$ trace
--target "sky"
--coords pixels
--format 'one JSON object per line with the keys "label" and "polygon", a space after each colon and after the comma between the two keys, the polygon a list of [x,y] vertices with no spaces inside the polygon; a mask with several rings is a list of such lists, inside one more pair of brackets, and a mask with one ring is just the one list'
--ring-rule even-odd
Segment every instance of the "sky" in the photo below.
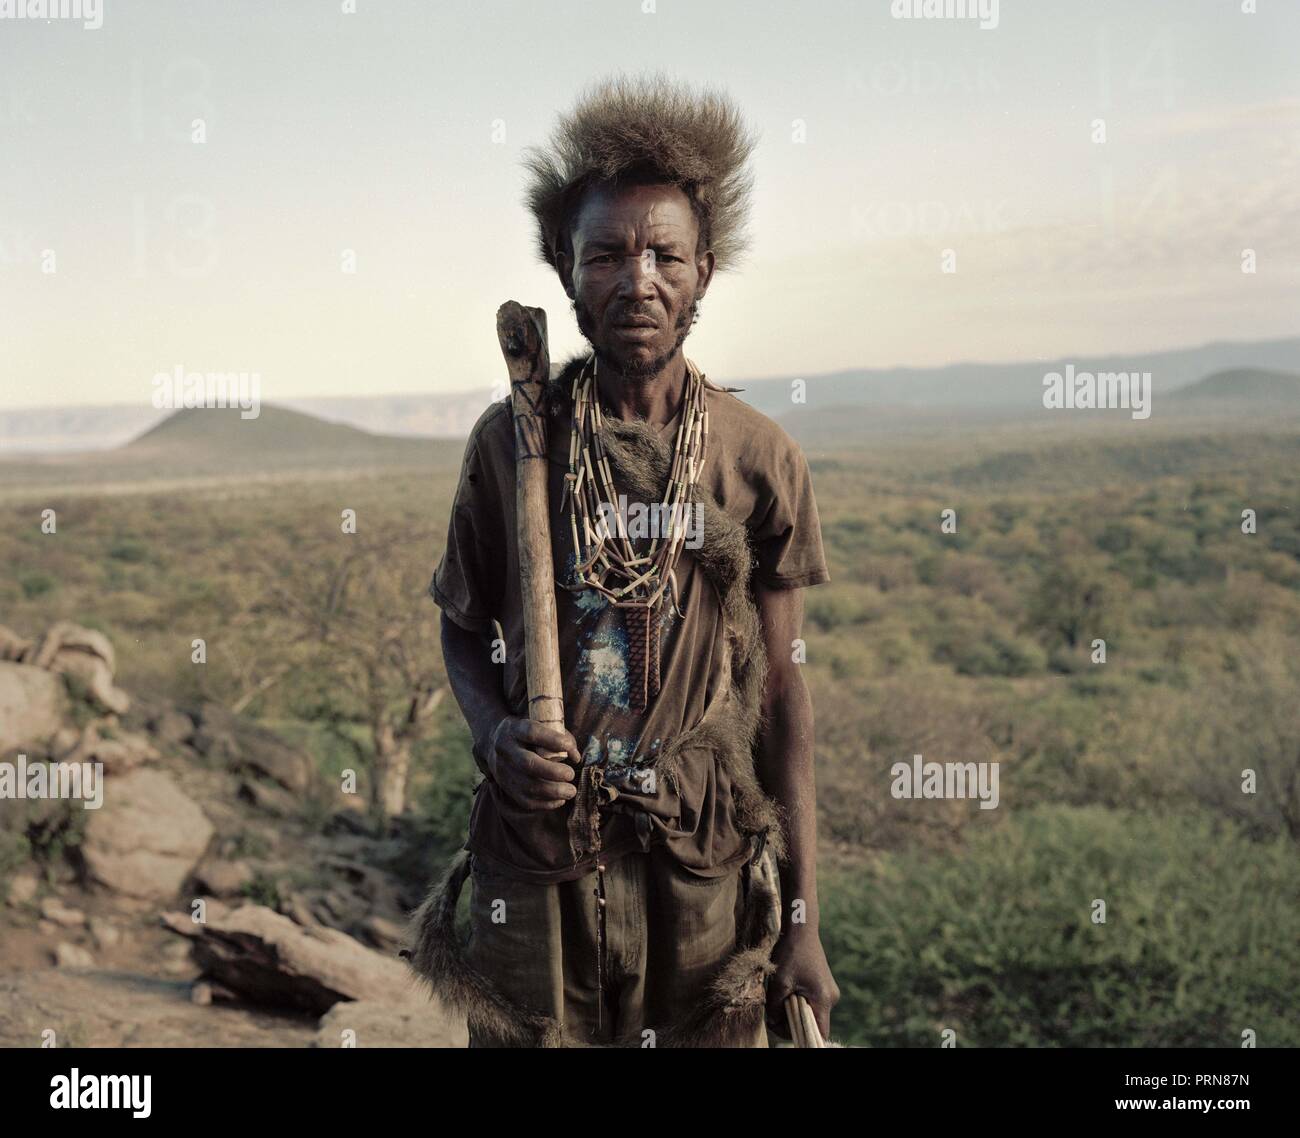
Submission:
{"label": "sky", "polygon": [[531,220],[522,204],[522,149],[544,143],[555,118],[593,79],[650,70],[727,89],[759,134],[751,252],[741,269],[716,277],[686,351],[718,382],[849,369],[1112,354],[1300,334],[1300,2],[1232,0],[1000,0],[993,28],[969,18],[895,19],[892,0],[765,3],[760,0],[354,0],[103,0],[102,22],[5,18],[28,0],[0,0],[0,407],[149,402],[159,371],[255,371],[265,399],[486,390],[503,378],[493,314],[506,298],[547,308],[554,359],[582,347],[560,283],[536,258]]}

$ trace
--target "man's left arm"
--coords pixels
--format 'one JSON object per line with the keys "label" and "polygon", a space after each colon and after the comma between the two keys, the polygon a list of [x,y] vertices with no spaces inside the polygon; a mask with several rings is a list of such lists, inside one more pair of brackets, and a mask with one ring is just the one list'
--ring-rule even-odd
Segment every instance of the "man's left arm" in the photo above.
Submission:
{"label": "man's left arm", "polygon": [[[831,1010],[840,995],[821,945],[816,873],[816,804],[814,766],[814,724],[812,703],[800,666],[794,662],[794,641],[802,637],[803,597],[802,588],[775,588],[756,582],[755,593],[769,666],[763,701],[764,730],[755,750],[757,772],[764,789],[781,806],[785,817],[788,863],[781,867],[782,931],[772,957],[776,970],[768,982],[768,1022],[784,1037],[787,1031],[783,1002],[792,992],[802,994],[812,1007],[823,1037],[829,1037]],[[802,923],[793,923],[791,903],[802,900]]]}

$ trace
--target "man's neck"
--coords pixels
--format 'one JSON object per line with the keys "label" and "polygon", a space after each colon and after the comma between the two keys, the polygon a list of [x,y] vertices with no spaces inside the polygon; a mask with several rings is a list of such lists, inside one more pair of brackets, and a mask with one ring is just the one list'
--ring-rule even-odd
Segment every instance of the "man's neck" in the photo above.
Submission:
{"label": "man's neck", "polygon": [[685,389],[686,371],[685,357],[679,349],[661,370],[652,375],[627,378],[602,362],[598,368],[596,378],[600,397],[613,414],[625,421],[639,418],[656,428],[671,422],[679,410]]}

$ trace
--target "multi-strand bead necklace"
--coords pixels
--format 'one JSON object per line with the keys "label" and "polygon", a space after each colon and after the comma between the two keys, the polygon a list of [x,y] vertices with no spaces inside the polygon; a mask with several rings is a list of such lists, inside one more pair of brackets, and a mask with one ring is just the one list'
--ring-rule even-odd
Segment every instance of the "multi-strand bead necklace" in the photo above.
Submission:
{"label": "multi-strand bead necklace", "polygon": [[[638,556],[629,536],[600,434],[603,418],[596,383],[596,363],[594,354],[572,383],[573,424],[564,496],[568,503],[578,586],[595,589],[613,606],[624,609],[628,641],[628,666],[631,710],[643,712],[660,688],[660,619],[666,591],[680,616],[678,587],[675,572],[686,538],[686,512],[695,507],[695,491],[708,447],[708,415],[703,375],[690,359],[667,485],[657,518],[669,522],[668,534],[656,532],[647,552]],[[615,522],[611,528],[600,504],[608,503]]]}

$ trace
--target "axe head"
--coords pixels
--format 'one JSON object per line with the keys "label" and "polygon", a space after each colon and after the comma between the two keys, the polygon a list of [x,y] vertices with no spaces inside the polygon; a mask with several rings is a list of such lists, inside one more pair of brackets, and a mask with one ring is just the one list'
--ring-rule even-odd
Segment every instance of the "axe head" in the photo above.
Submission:
{"label": "axe head", "polygon": [[496,321],[499,341],[506,363],[512,385],[523,383],[545,384],[548,380],[550,367],[546,315],[544,309],[524,306],[514,301],[508,301],[498,308]]}

